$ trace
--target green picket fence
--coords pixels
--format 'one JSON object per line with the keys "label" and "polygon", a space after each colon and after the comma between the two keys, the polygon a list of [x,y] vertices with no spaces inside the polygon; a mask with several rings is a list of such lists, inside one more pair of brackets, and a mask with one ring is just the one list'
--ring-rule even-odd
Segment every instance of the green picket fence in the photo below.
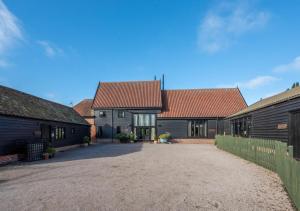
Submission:
{"label": "green picket fence", "polygon": [[300,162],[293,158],[293,147],[289,146],[285,143],[277,141],[260,139],[246,138],[227,136],[216,136],[216,143],[218,148],[226,151],[262,166],[275,172],[279,175],[283,182],[288,192],[295,204],[300,211]]}

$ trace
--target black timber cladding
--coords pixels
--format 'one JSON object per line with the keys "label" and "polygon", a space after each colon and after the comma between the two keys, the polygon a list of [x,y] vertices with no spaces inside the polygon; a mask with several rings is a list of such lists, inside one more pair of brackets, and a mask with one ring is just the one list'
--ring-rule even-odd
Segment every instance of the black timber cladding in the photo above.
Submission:
{"label": "black timber cladding", "polygon": [[198,137],[189,137],[188,134],[188,125],[189,121],[194,120],[206,120],[207,122],[207,138],[214,139],[216,134],[230,134],[230,121],[223,118],[218,119],[214,118],[207,119],[203,118],[190,118],[186,119],[182,118],[174,119],[176,118],[158,118],[157,121],[157,127],[158,135],[164,133],[169,133],[171,134],[173,138],[200,138]]}
{"label": "black timber cladding", "polygon": [[169,133],[171,134],[173,138],[183,138],[188,136],[188,120],[175,120],[177,119],[171,120],[161,119],[157,119],[157,131],[158,135],[161,134],[165,133]]}
{"label": "black timber cladding", "polygon": [[[160,109],[94,109],[95,119],[95,125],[98,132],[100,126],[102,131],[101,138],[110,138],[114,137],[117,133],[117,127],[121,127],[122,132],[129,133],[133,130],[133,114],[143,113],[146,114],[156,114],[160,113]],[[119,111],[123,111],[125,112],[125,116],[124,118],[120,118],[118,117],[118,113]],[[100,111],[105,113],[105,117],[100,117]]]}
{"label": "black timber cladding", "polygon": [[[56,127],[61,127],[65,128],[65,139],[60,140],[56,140],[55,137],[50,138],[47,140],[51,143],[53,147],[60,147],[70,145],[83,143],[82,142],[84,136],[89,136],[89,126],[85,125],[74,124],[59,122],[41,120],[26,118],[17,117],[0,115],[0,155],[9,154],[15,153],[16,147],[16,142],[20,140],[29,141],[39,141],[41,138],[40,132],[41,130],[41,125],[46,125],[52,128],[50,132],[54,134]],[[71,133],[73,129],[74,133]]]}
{"label": "black timber cladding", "polygon": [[[259,138],[279,140],[281,141],[290,142],[289,137],[289,127],[290,129],[289,120],[290,116],[293,111],[300,109],[300,97],[289,100],[276,104],[256,110],[248,113],[244,113],[241,115],[235,116],[230,118],[231,122],[238,121],[242,118],[246,116],[251,116],[251,127],[249,133],[249,137]],[[281,125],[287,125],[287,127],[278,127]]]}
{"label": "black timber cladding", "polygon": [[[16,142],[20,140],[29,141],[41,141],[42,137],[41,132],[42,125],[46,125],[49,130],[47,141],[51,142],[52,146],[57,147],[81,143],[84,136],[90,136],[89,129],[89,124],[72,108],[34,96],[9,88],[0,85],[0,155],[14,153],[16,150]],[[65,132],[65,137],[60,140],[55,140],[55,128],[59,128],[57,127],[64,128]]]}

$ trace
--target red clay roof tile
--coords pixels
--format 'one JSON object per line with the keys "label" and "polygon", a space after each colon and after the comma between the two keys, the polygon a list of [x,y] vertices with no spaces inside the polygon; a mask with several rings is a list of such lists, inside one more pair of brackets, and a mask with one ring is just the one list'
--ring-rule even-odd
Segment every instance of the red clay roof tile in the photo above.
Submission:
{"label": "red clay roof tile", "polygon": [[133,81],[129,82],[103,82],[99,83],[99,87],[97,90],[95,98],[93,104],[93,108],[159,108],[159,110],[162,106],[161,93],[160,85],[160,81]]}
{"label": "red clay roof tile", "polygon": [[240,92],[238,88],[232,88],[230,89],[202,89],[180,90],[170,90],[162,91],[163,108],[162,113],[158,116],[161,118],[182,118],[205,117],[225,117],[229,115],[233,114],[247,107],[247,105],[243,97]]}
{"label": "red clay roof tile", "polygon": [[92,106],[93,100],[93,99],[85,99],[83,100],[74,106],[73,109],[82,116],[84,117],[88,117],[93,116]]}

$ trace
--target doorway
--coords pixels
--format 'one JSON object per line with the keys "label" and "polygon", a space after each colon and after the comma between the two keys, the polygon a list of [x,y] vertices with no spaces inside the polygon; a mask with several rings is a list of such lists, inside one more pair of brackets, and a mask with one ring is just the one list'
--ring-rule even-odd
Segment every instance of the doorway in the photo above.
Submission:
{"label": "doorway", "polygon": [[193,121],[189,121],[188,128],[188,136],[191,137],[203,138],[207,138],[207,120],[191,120]]}
{"label": "doorway", "polygon": [[50,142],[51,140],[51,127],[50,125],[42,124],[40,125],[41,133],[41,138],[43,141],[47,141]]}

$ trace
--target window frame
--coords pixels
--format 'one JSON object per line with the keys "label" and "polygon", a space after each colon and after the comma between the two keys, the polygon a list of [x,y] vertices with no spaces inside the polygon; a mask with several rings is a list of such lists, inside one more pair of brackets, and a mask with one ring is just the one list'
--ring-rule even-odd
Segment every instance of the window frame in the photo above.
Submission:
{"label": "window frame", "polygon": [[118,118],[125,118],[125,111],[123,110],[118,110]]}
{"label": "window frame", "polygon": [[66,139],[66,129],[67,128],[58,126],[56,127],[55,128],[55,140],[58,141]]}
{"label": "window frame", "polygon": [[106,116],[106,111],[99,111],[99,116],[98,114],[99,118],[105,118]]}
{"label": "window frame", "polygon": [[133,126],[136,127],[156,127],[156,114],[150,113],[134,113],[133,116]]}

